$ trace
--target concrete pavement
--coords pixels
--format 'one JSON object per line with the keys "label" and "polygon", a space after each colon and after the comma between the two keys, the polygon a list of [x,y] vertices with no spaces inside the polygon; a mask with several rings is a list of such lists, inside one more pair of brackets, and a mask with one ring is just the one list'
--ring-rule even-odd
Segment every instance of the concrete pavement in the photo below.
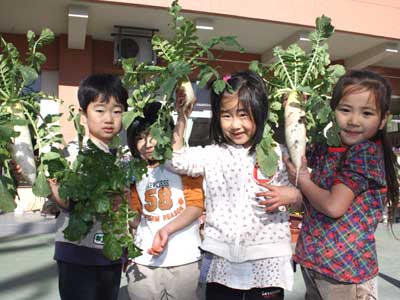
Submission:
{"label": "concrete pavement", "polygon": [[[27,213],[17,216],[12,213],[0,215],[0,300],[53,300],[58,299],[57,276],[56,264],[53,260],[54,242],[54,217],[43,216],[39,213]],[[394,239],[385,224],[380,224],[376,234],[380,267],[379,284],[379,300],[400,300],[400,241]],[[295,273],[295,284],[292,292],[286,292],[285,300],[304,300],[304,287],[300,270]],[[123,274],[119,300],[129,300],[126,290],[126,280]],[[396,223],[393,228],[400,237],[400,224]]]}

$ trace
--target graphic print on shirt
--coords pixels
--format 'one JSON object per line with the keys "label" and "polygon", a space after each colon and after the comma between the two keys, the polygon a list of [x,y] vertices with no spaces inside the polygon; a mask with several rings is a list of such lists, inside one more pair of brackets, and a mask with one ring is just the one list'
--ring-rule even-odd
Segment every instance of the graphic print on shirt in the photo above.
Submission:
{"label": "graphic print on shirt", "polygon": [[174,203],[171,196],[172,194],[169,184],[169,180],[161,180],[154,182],[150,183],[146,186],[145,197],[145,202],[144,207],[147,212],[152,212],[158,209],[162,211],[168,211],[168,213],[161,215],[151,215],[145,214],[144,216],[150,221],[156,222],[168,220],[180,214],[184,209],[184,202],[182,198],[179,198],[178,202],[179,206],[175,210],[171,211]]}
{"label": "graphic print on shirt", "polygon": [[93,242],[95,244],[100,245],[104,245],[104,233],[97,233],[94,235]]}

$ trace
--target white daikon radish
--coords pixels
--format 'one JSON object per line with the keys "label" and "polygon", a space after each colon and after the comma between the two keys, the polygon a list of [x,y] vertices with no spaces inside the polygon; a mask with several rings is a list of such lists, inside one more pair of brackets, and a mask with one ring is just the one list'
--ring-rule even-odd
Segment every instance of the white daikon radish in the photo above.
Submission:
{"label": "white daikon radish", "polygon": [[[13,139],[13,144],[9,145],[12,151],[12,156],[16,163],[20,166],[23,178],[32,186],[36,179],[36,166],[34,158],[33,148],[29,129],[27,125],[24,126],[14,126],[14,130],[20,133],[19,136]],[[19,104],[15,104],[12,109],[14,115],[21,119],[25,119],[22,106]]]}
{"label": "white daikon radish", "polygon": [[300,97],[302,97],[301,93],[295,92],[297,91],[293,91],[289,94],[284,113],[285,125],[285,136],[286,144],[288,148],[291,159],[296,168],[296,185],[297,187],[298,176],[301,164],[302,156],[306,155],[305,154],[306,148],[306,128],[304,123],[305,113],[301,105]]}
{"label": "white daikon radish", "polygon": [[187,113],[191,111],[196,101],[196,97],[190,81],[188,80],[183,80],[180,85],[180,89],[184,89],[185,93],[185,99],[183,103],[182,104],[182,109],[186,123],[186,124],[183,135],[184,137],[185,144],[188,144],[189,137],[191,132],[191,127],[192,123],[188,122],[187,121],[188,116]]}

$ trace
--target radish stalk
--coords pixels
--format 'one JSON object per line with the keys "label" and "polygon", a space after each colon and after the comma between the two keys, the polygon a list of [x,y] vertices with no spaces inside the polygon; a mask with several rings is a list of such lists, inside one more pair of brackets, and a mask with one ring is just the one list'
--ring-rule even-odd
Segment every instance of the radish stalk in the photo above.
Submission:
{"label": "radish stalk", "polygon": [[[268,93],[271,100],[269,116],[269,122],[274,123],[275,128],[279,126],[279,117],[278,112],[281,108],[282,94],[288,94],[288,100],[284,110],[285,138],[291,159],[296,168],[296,186],[298,179],[302,158],[305,154],[306,143],[326,143],[330,145],[338,145],[338,128],[331,128],[328,134],[323,135],[323,130],[329,122],[334,119],[334,114],[329,105],[329,96],[332,92],[333,86],[338,79],[345,73],[344,67],[339,65],[331,65],[326,41],[334,32],[334,28],[331,24],[331,19],[323,15],[317,18],[315,23],[316,29],[308,35],[311,43],[311,51],[307,54],[298,44],[292,44],[285,50],[278,46],[272,50],[277,61],[268,66],[256,62],[251,64],[251,68],[262,76],[266,77]],[[271,133],[262,138],[262,147],[256,148],[258,161],[267,161],[269,152],[273,146]],[[277,162],[264,165],[259,163],[261,170],[266,174],[276,169]],[[307,102],[303,97],[307,94]]]}
{"label": "radish stalk", "polygon": [[284,113],[285,121],[285,138],[291,159],[296,168],[296,180],[295,184],[297,187],[298,176],[301,165],[302,156],[306,155],[305,154],[306,148],[306,128],[304,122],[305,115],[305,111],[302,109],[301,100],[300,101],[301,94],[296,91],[289,92],[289,94]]}

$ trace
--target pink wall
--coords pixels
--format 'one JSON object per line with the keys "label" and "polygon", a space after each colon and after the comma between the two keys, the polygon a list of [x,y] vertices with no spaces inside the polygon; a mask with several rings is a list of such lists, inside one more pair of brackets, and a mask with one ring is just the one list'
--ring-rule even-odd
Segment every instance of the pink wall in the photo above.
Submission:
{"label": "pink wall", "polygon": [[[187,11],[191,11],[211,14],[232,16],[306,26],[314,26],[314,22],[315,18],[323,14],[331,17],[334,21],[334,25],[337,31],[341,31],[383,37],[391,39],[400,39],[400,1],[396,0],[365,0],[361,1],[347,0],[255,0],[248,1],[238,0],[220,1],[212,0],[182,0],[178,3]],[[171,4],[172,0],[88,0],[95,2],[109,2],[130,5],[165,8]]]}

